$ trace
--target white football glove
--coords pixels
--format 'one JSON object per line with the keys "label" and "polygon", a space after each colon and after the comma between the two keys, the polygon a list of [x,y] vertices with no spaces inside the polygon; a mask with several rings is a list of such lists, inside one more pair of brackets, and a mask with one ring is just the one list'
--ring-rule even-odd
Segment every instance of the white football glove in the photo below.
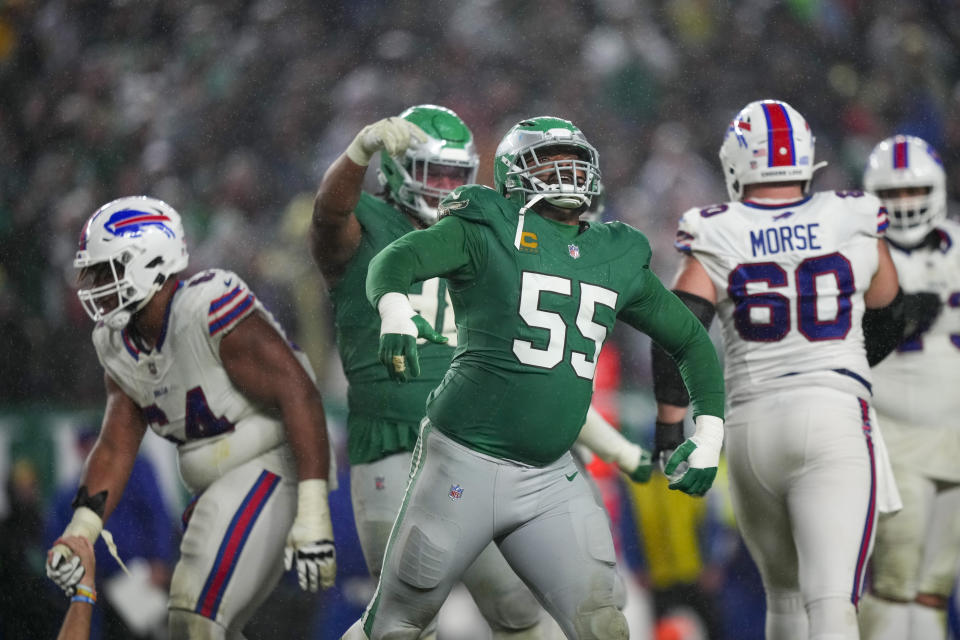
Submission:
{"label": "white football glove", "polygon": [[619,431],[605,420],[601,414],[591,405],[588,411],[577,441],[589,449],[598,457],[607,462],[613,462],[629,477],[635,482],[643,483],[649,481],[652,471],[652,458],[649,452],[629,440]]}
{"label": "white football glove", "polygon": [[319,587],[325,589],[334,586],[336,575],[336,560],[332,525],[327,498],[327,481],[319,479],[303,480],[298,485],[298,505],[297,514],[287,539],[284,557],[285,569],[290,570],[296,564],[299,586],[304,591],[317,592]]}
{"label": "white football glove", "polygon": [[[76,586],[85,573],[79,557],[65,544],[60,543],[55,545],[48,553],[46,567],[46,574],[52,580],[69,596],[73,595]],[[93,545],[101,533],[103,525],[102,519],[92,510],[87,507],[78,507],[74,512],[72,519],[64,531],[61,537],[72,536],[84,537]]]}
{"label": "white football glove", "polygon": [[368,166],[373,155],[378,151],[383,150],[391,156],[398,156],[407,150],[415,140],[421,143],[427,141],[428,137],[419,126],[402,118],[394,116],[380,120],[363,128],[347,148],[345,153],[352,161],[361,166]]}

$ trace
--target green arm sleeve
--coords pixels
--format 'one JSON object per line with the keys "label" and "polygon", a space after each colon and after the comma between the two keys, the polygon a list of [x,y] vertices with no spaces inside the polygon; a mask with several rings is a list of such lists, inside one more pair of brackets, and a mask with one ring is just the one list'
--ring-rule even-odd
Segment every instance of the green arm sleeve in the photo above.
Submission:
{"label": "green arm sleeve", "polygon": [[640,273],[641,294],[639,298],[623,309],[619,315],[620,319],[646,334],[664,349],[676,362],[690,395],[694,418],[703,414],[724,418],[724,386],[723,373],[716,352],[707,332],[699,320],[676,295],[669,291],[649,269],[643,268]]}
{"label": "green arm sleeve", "polygon": [[412,283],[438,276],[448,276],[454,274],[466,276],[475,271],[480,256],[479,243],[473,242],[468,223],[454,216],[447,216],[429,228],[408,233],[387,246],[370,261],[366,282],[366,296],[375,308],[381,296],[389,292],[407,293]]}

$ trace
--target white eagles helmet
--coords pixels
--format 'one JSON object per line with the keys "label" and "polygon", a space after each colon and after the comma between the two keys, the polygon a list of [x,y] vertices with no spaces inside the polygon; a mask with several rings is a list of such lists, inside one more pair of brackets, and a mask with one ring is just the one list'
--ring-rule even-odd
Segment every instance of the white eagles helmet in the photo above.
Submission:
{"label": "white eagles helmet", "polygon": [[[889,225],[886,234],[894,243],[909,248],[918,245],[937,224],[947,216],[946,178],[941,159],[935,149],[921,138],[907,135],[898,135],[881,141],[873,150],[869,156],[863,179],[865,190],[881,198],[889,216]],[[915,195],[901,195],[895,192],[900,189],[916,189]]]}
{"label": "white eagles helmet", "polygon": [[[74,263],[75,268],[84,270],[108,264],[113,281],[78,290],[78,296],[85,310],[94,321],[102,321],[113,330],[121,330],[128,324],[133,314],[145,306],[168,278],[186,268],[188,257],[180,215],[170,206],[163,201],[150,197],[139,196],[121,198],[105,204],[88,219],[82,230]],[[103,303],[116,300],[116,306],[108,307]]]}
{"label": "white eagles helmet", "polygon": [[774,100],[754,101],[744,107],[734,118],[728,128],[719,152],[729,197],[734,201],[741,201],[746,184],[803,181],[805,194],[809,188],[814,172],[827,163],[814,164],[815,139],[808,124],[802,115],[785,102]]}

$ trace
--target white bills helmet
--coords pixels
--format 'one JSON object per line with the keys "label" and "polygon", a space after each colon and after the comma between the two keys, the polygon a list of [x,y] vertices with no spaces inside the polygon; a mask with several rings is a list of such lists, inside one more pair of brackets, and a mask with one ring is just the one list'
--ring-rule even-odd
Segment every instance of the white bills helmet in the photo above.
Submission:
{"label": "white bills helmet", "polygon": [[104,205],[89,218],[82,229],[73,267],[84,270],[109,269],[110,279],[100,278],[91,288],[80,288],[78,295],[88,315],[95,321],[101,321],[114,330],[124,329],[134,313],[144,307],[169,277],[185,269],[189,261],[180,216],[170,205],[152,197],[138,196],[118,199]]}
{"label": "white bills helmet", "polygon": [[863,179],[865,190],[879,197],[887,209],[890,223],[886,233],[893,242],[908,248],[918,245],[937,224],[947,216],[946,178],[941,159],[935,149],[923,139],[914,136],[898,135],[881,141],[873,150],[869,156]]}
{"label": "white bills helmet", "polygon": [[815,139],[808,124],[802,115],[785,102],[774,100],[763,100],[750,103],[737,114],[729,125],[719,153],[729,197],[735,201],[742,200],[746,184],[799,181],[804,182],[804,193],[808,190],[814,171],[827,163],[814,164]]}

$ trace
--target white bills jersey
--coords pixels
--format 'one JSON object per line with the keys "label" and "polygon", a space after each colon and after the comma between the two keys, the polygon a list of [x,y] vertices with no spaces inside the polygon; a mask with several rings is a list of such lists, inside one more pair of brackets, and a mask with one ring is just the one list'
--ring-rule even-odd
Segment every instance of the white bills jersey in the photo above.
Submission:
{"label": "white bills jersey", "polygon": [[[100,323],[94,330],[93,339],[101,364],[110,376],[141,409],[147,423],[159,435],[178,445],[181,474],[189,489],[198,493],[227,471],[284,443],[285,433],[279,416],[253,404],[231,381],[220,358],[220,344],[223,338],[247,316],[257,311],[283,335],[282,329],[238,276],[230,271],[211,269],[180,283],[167,309],[163,328],[154,349],[146,350],[127,329],[115,332]],[[305,356],[295,348],[295,354],[313,379],[313,372]]]}
{"label": "white bills jersey", "polygon": [[764,204],[751,202],[733,202],[685,212],[680,221],[675,247],[692,255],[702,264],[716,287],[718,316],[722,320],[728,399],[731,405],[775,390],[806,384],[828,386],[864,397],[870,395],[870,373],[865,354],[861,321],[865,307],[863,297],[879,264],[878,239],[889,222],[878,198],[858,191],[819,192],[793,203]]}
{"label": "white bills jersey", "polygon": [[891,246],[891,254],[897,269],[901,287],[906,292],[934,292],[940,295],[944,308],[927,331],[901,344],[873,370],[876,395],[874,404],[880,413],[908,424],[938,426],[950,423],[960,432],[960,396],[957,392],[957,381],[960,377],[960,224],[945,219],[934,232],[939,241],[910,251]]}

